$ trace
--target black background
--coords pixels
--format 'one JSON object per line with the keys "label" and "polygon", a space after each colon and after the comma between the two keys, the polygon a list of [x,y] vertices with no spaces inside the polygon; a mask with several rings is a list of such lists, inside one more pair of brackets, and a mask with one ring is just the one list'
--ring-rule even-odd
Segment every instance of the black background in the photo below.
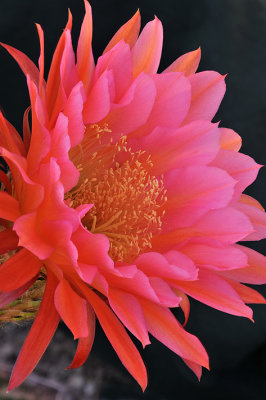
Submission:
{"label": "black background", "polygon": [[[215,70],[223,74],[227,74],[227,92],[215,121],[221,120],[221,126],[229,127],[237,131],[243,138],[242,152],[251,155],[260,165],[266,162],[266,0],[136,0],[122,1],[92,0],[94,26],[93,47],[95,56],[98,57],[115,31],[140,8],[143,24],[152,19],[155,13],[164,25],[164,46],[160,70],[162,70],[179,56],[200,46],[202,50],[202,59],[199,70]],[[154,340],[152,345],[142,352],[149,372],[149,387],[143,396],[133,382],[122,387],[117,384],[106,386],[103,393],[106,399],[145,399],[174,400],[178,398],[214,400],[218,399],[266,400],[266,306],[254,306],[255,325],[244,319],[224,314],[193,301],[188,330],[199,337],[209,353],[211,362],[211,372],[204,371],[202,379],[200,383],[176,356]],[[51,60],[53,50],[67,20],[67,7],[71,9],[74,18],[73,35],[73,43],[76,44],[84,7],[82,0],[35,1],[31,0],[0,0],[0,40],[21,50],[37,63],[39,52],[39,45],[34,22],[41,23],[45,33],[46,72]],[[1,93],[0,104],[7,118],[21,131],[23,113],[29,102],[24,76],[16,64],[5,51],[1,49],[0,58],[0,81]],[[266,205],[266,168],[260,172],[257,182],[250,187],[247,192]],[[121,368],[111,349],[105,347],[103,335],[99,332],[96,340],[94,352],[114,364],[115,368]],[[265,255],[265,241],[251,245]],[[266,295],[265,287],[260,290]]]}

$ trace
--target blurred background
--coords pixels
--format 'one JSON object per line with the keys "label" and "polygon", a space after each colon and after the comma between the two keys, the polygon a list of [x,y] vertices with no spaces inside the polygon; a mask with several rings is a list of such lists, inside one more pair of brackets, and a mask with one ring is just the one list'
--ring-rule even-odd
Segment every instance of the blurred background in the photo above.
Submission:
{"label": "blurred background", "polygon": [[[196,334],[204,344],[210,356],[211,372],[205,371],[200,383],[177,356],[154,340],[142,353],[149,373],[149,385],[144,395],[122,365],[98,326],[93,350],[86,364],[78,370],[64,371],[71,361],[75,348],[72,337],[65,327],[61,326],[35,371],[20,388],[7,395],[5,391],[12,366],[31,324],[0,327],[0,399],[53,400],[173,400],[183,397],[190,399],[218,400],[222,399],[265,400],[266,394],[266,307],[258,305],[253,307],[255,324],[245,319],[226,315],[193,301],[190,319],[187,327],[189,332]],[[93,46],[95,57],[99,56],[116,30],[140,8],[143,24],[154,18],[154,13],[164,24],[164,46],[160,70],[162,70],[179,56],[202,46],[202,59],[199,70],[214,70],[227,75],[227,92],[214,121],[221,121],[221,125],[236,130],[243,138],[242,152],[249,154],[260,164],[266,164],[266,0],[91,0],[94,22]],[[39,45],[34,22],[40,23],[44,29],[46,66],[50,64],[53,51],[67,20],[67,8],[71,9],[74,18],[73,43],[76,44],[84,9],[83,0],[0,0],[0,40],[21,50],[37,63],[39,55]],[[5,51],[1,49],[0,56],[0,106],[9,120],[21,133],[23,112],[29,104],[24,76],[17,65]],[[247,191],[266,206],[266,168],[260,171],[258,179]],[[247,244],[266,255],[265,242]],[[259,290],[266,296],[266,287]]]}

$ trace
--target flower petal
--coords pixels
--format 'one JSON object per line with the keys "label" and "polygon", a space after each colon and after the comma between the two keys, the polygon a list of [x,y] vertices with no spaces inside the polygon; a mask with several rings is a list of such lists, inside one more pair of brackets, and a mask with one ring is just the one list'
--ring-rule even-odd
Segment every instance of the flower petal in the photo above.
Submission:
{"label": "flower petal", "polygon": [[116,33],[108,44],[103,53],[104,54],[114,47],[119,41],[123,40],[130,45],[130,48],[132,48],[136,41],[139,33],[140,27],[140,14],[138,9],[137,11],[130,20],[125,23]]}
{"label": "flower petal", "polygon": [[89,304],[87,304],[88,320],[88,336],[86,337],[82,337],[78,339],[78,344],[75,356],[70,366],[67,367],[67,369],[79,368],[81,366],[85,363],[89,355],[94,341],[95,331],[95,314],[93,310]]}
{"label": "flower petal", "polygon": [[86,11],[81,28],[80,34],[78,42],[77,53],[77,68],[79,77],[82,81],[84,85],[85,89],[87,89],[91,78],[94,66],[94,62],[91,48],[92,34],[92,20],[91,7],[88,1],[84,1]]}
{"label": "flower petal", "polygon": [[8,388],[8,390],[13,390],[23,382],[33,370],[45,351],[57,328],[60,318],[54,306],[54,293],[57,282],[53,275],[47,272],[47,281],[45,290],[41,304],[37,315],[35,319],[18,357],[12,372]]}
{"label": "flower petal", "polygon": [[0,191],[0,218],[2,218],[11,221],[15,221],[20,215],[20,211],[19,202],[14,197],[7,193],[2,191]]}
{"label": "flower petal", "polygon": [[194,336],[185,331],[183,327],[178,322],[169,309],[145,300],[141,300],[142,305],[149,332],[158,340],[181,357],[208,368],[209,367],[208,358],[206,351],[199,340]]}
{"label": "flower petal", "polygon": [[183,290],[185,293],[199,301],[219,310],[233,315],[246,317],[252,320],[252,310],[245,305],[238,294],[226,280],[209,271],[203,271],[199,271],[199,279],[195,281],[180,282],[179,289]]}
{"label": "flower petal", "polygon": [[25,249],[22,249],[11,257],[0,266],[0,291],[7,292],[15,290],[19,288],[37,276],[42,266],[41,261],[36,257]]}
{"label": "flower petal", "polygon": [[109,288],[108,299],[111,307],[117,316],[121,321],[126,328],[134,335],[139,339],[144,347],[150,342],[146,325],[142,309],[139,302],[136,297],[131,294],[114,288]]}
{"label": "flower petal", "polygon": [[161,22],[156,16],[155,19],[146,24],[132,50],[133,54],[134,71],[133,73],[135,77],[143,71],[150,74],[156,73],[160,62],[161,54],[162,50],[163,34],[163,30]]}
{"label": "flower petal", "polygon": [[135,346],[129,337],[123,326],[104,301],[88,288],[87,287],[86,293],[88,301],[90,302],[105,333],[117,354],[123,364],[140,385],[143,391],[147,385],[147,375],[145,366]]}
{"label": "flower petal", "polygon": [[191,105],[189,112],[182,124],[186,124],[195,120],[207,120],[211,121],[216,113],[224,95],[226,87],[225,86],[224,77],[218,73],[213,71],[202,71],[204,72],[197,73],[190,76],[189,77],[192,92]]}
{"label": "flower petal", "polygon": [[64,322],[72,332],[75,339],[82,337],[87,337],[89,333],[88,328],[87,308],[85,299],[81,298],[71,287],[67,280],[63,278],[58,285],[55,291],[55,306],[60,316]]}
{"label": "flower petal", "polygon": [[201,55],[201,51],[200,46],[197,50],[193,51],[192,51],[181,56],[170,65],[164,72],[184,72],[185,76],[188,76],[195,73],[198,67],[200,61]]}

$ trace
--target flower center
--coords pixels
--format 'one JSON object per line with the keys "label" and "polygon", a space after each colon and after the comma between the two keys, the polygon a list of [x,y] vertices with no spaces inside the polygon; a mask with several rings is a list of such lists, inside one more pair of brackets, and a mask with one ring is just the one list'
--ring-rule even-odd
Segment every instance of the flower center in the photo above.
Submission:
{"label": "flower center", "polygon": [[102,128],[97,125],[93,125],[86,129],[85,137],[80,147],[75,149],[70,156],[80,172],[80,184],[65,196],[70,199],[69,205],[75,208],[84,203],[91,203],[95,204],[82,220],[83,224],[93,233],[103,233],[110,239],[110,256],[116,261],[130,262],[140,253],[146,251],[151,248],[151,242],[153,235],[159,232],[162,224],[163,209],[166,199],[163,181],[150,173],[152,165],[151,158],[141,151],[133,152],[128,148],[125,135],[114,144],[109,136],[111,132],[106,125]]}

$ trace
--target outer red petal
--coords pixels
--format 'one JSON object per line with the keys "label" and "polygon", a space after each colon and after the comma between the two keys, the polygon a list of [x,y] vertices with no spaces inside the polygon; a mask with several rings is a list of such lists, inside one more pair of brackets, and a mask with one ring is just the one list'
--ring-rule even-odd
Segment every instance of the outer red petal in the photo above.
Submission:
{"label": "outer red petal", "polygon": [[88,316],[88,336],[86,337],[79,338],[78,343],[78,345],[75,356],[71,364],[67,369],[70,369],[77,368],[83,365],[87,359],[90,353],[93,344],[95,333],[95,314],[93,310],[89,304],[87,304]]}
{"label": "outer red petal", "polygon": [[15,290],[25,284],[37,275],[42,265],[39,259],[32,254],[28,250],[22,249],[6,261],[0,267],[0,291],[7,292]]}
{"label": "outer red petal", "polygon": [[18,237],[16,233],[10,228],[9,228],[0,232],[0,254],[3,254],[9,251],[16,249],[18,245]]}
{"label": "outer red petal", "polygon": [[147,375],[145,366],[135,346],[129,337],[124,327],[103,300],[98,297],[95,293],[88,289],[86,291],[87,298],[91,304],[104,331],[117,354],[123,364],[140,385],[143,391],[147,385]]}
{"label": "outer red petal", "polygon": [[35,367],[39,361],[53,336],[58,325],[60,317],[54,306],[54,293],[57,283],[57,281],[51,273],[47,272],[47,281],[43,299],[41,303],[40,308],[29,333],[26,339],[13,369],[8,388],[8,390],[12,390],[21,384],[25,380]]}
{"label": "outer red petal", "polygon": [[55,304],[56,308],[62,319],[72,332],[74,336],[74,339],[82,337],[87,337],[89,333],[88,331],[87,310],[86,303],[85,299],[81,298],[71,287],[67,280],[62,279],[56,289],[55,294]]}

